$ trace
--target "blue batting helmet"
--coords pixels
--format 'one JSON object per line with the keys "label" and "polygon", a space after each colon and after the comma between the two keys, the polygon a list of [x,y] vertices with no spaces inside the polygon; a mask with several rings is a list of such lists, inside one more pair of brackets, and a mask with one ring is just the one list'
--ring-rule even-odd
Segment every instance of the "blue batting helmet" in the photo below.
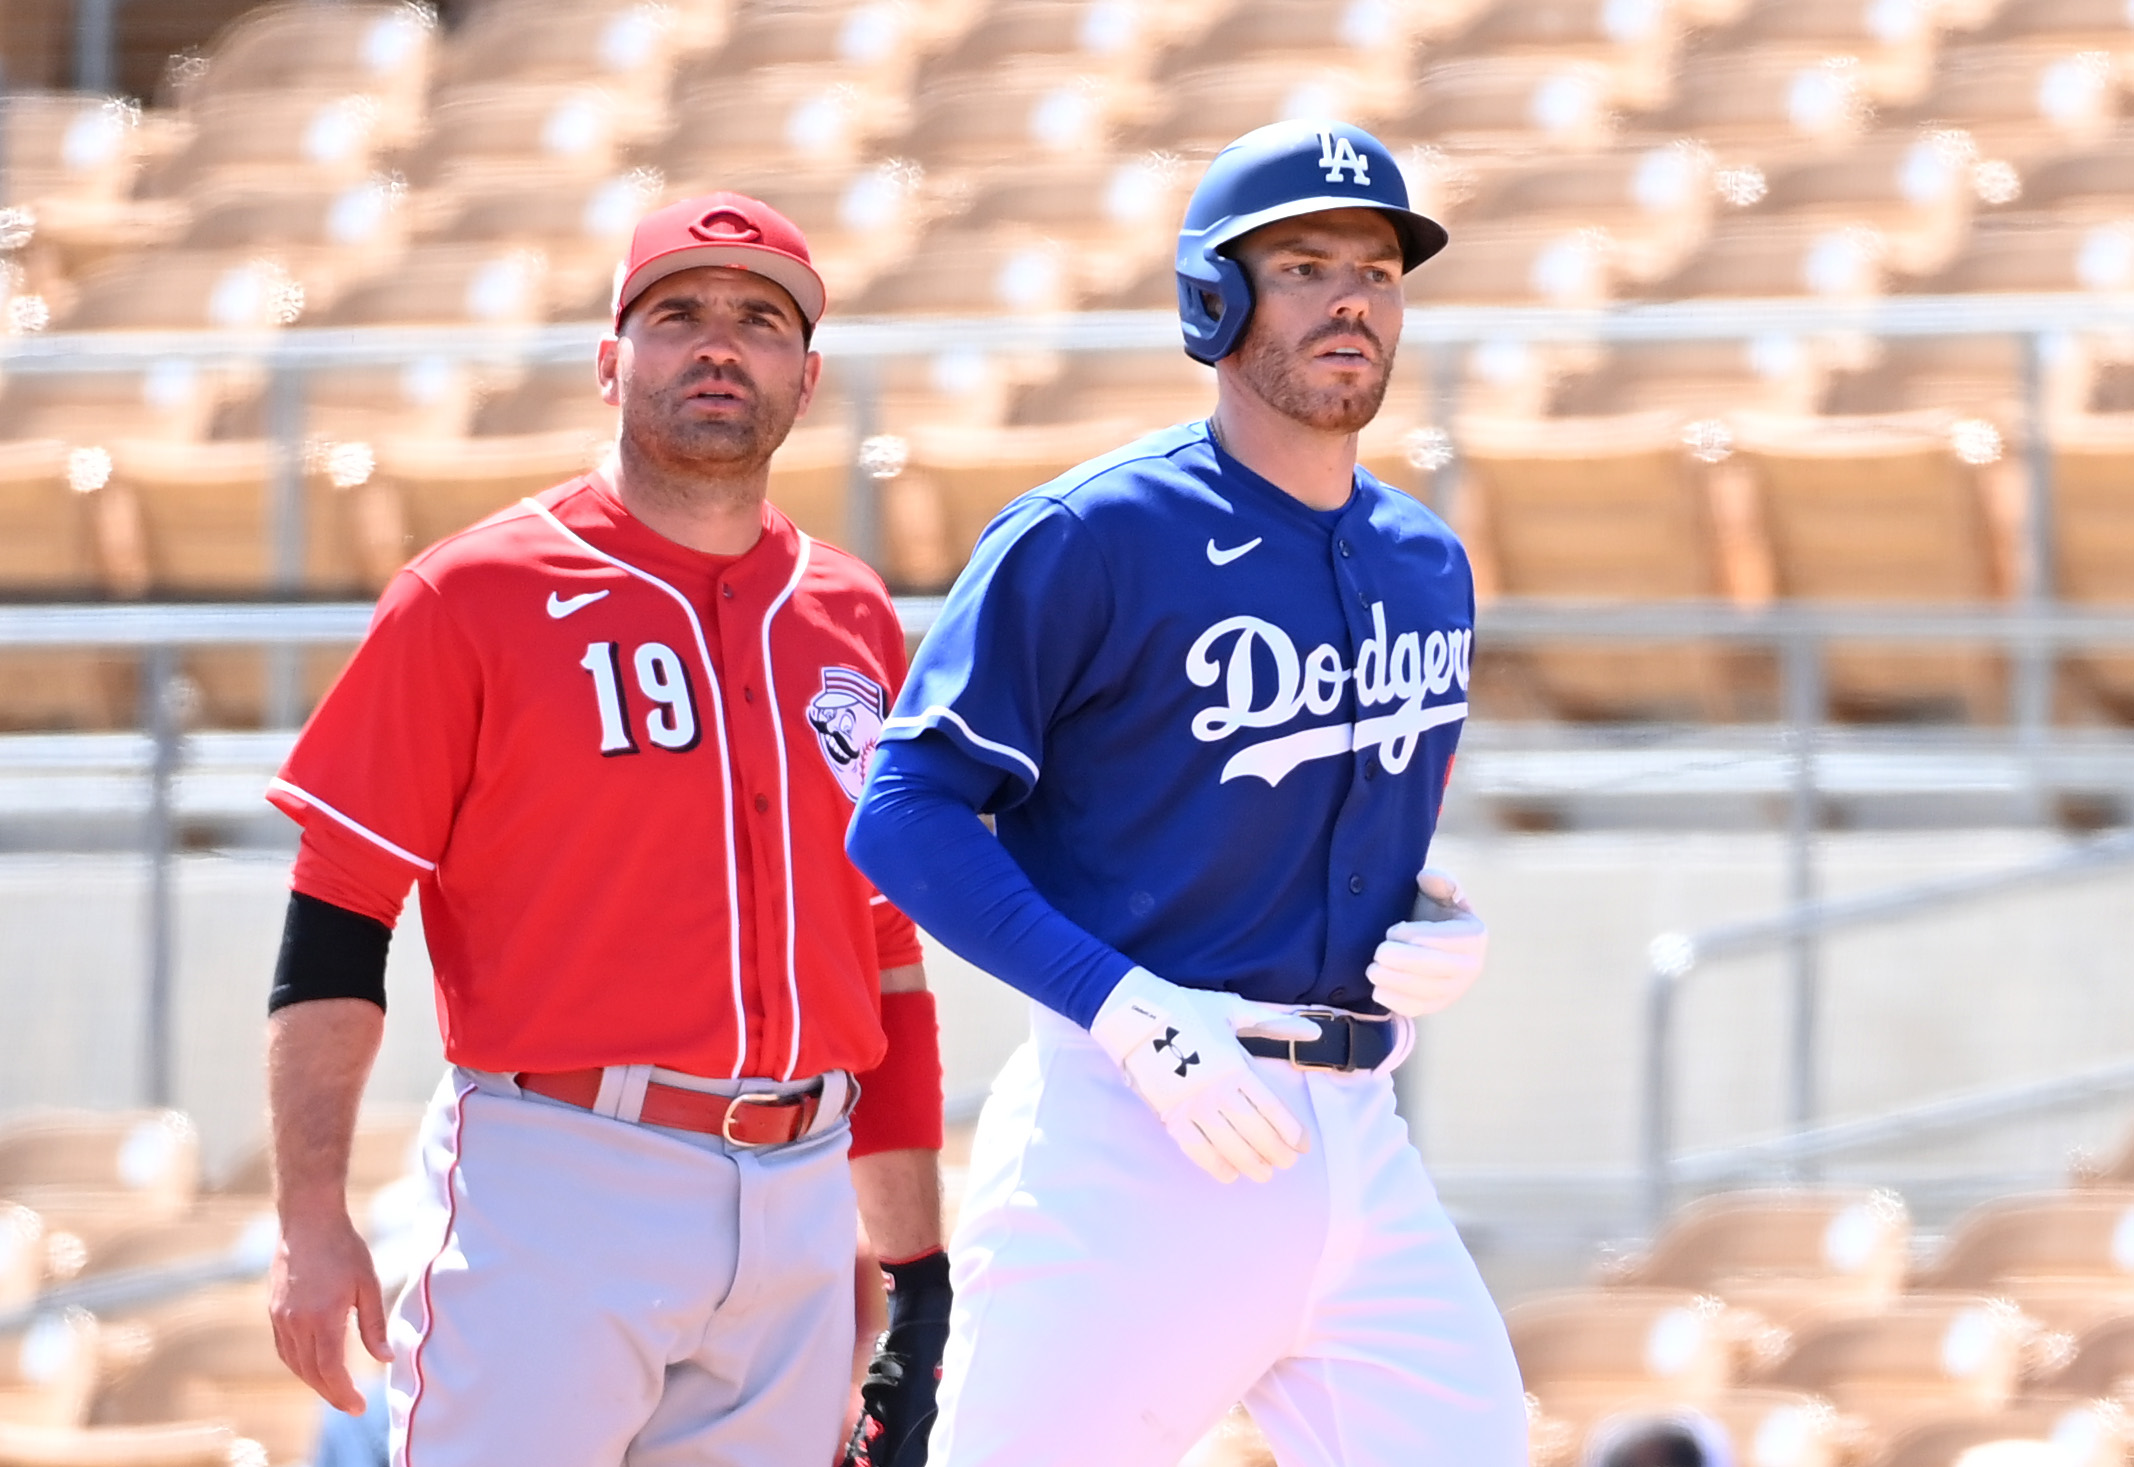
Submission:
{"label": "blue batting helmet", "polygon": [[1241,236],[1270,222],[1321,211],[1360,207],[1383,211],[1400,237],[1405,273],[1443,249],[1448,239],[1442,225],[1410,209],[1406,183],[1390,152],[1375,137],[1348,123],[1292,119],[1257,129],[1229,144],[1212,161],[1189,202],[1176,255],[1178,295],[1186,352],[1201,363],[1214,363],[1234,350],[1250,317],[1253,299],[1247,275],[1227,251]]}

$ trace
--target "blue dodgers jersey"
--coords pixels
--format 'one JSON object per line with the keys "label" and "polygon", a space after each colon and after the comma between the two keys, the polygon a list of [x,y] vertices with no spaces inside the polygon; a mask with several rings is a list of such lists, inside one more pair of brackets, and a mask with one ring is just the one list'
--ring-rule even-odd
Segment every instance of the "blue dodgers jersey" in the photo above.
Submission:
{"label": "blue dodgers jersey", "polygon": [[1388,926],[1409,916],[1467,706],[1474,603],[1471,570],[1456,536],[1427,508],[1357,468],[1354,494],[1341,511],[1314,511],[1228,456],[1202,421],[1165,430],[1084,465],[1012,502],[988,527],[916,659],[883,738],[939,733],[1005,778],[990,803],[1000,840],[1043,896],[1077,924],[1164,979],[1265,1001],[1371,1007],[1365,967]]}

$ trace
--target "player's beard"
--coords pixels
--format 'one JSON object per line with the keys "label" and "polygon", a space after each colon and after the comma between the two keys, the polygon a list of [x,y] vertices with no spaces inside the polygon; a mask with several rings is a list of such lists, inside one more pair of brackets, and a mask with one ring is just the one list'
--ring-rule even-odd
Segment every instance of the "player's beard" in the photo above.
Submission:
{"label": "player's beard", "polygon": [[[768,390],[740,366],[725,362],[690,370],[658,392],[624,391],[620,430],[627,448],[670,473],[683,478],[747,479],[761,471],[788,435],[798,415],[801,384],[797,377],[788,393]],[[745,395],[747,411],[738,417],[707,419],[689,408],[690,394],[710,380],[730,384]]]}
{"label": "player's beard", "polygon": [[[1329,321],[1292,346],[1283,346],[1255,326],[1249,327],[1236,353],[1239,374],[1255,394],[1280,413],[1304,425],[1328,433],[1356,433],[1376,417],[1387,391],[1394,355],[1368,326],[1360,322]],[[1376,363],[1365,363],[1366,375],[1349,385],[1311,387],[1306,376],[1314,348],[1326,340],[1359,337],[1368,342],[1378,357]]]}

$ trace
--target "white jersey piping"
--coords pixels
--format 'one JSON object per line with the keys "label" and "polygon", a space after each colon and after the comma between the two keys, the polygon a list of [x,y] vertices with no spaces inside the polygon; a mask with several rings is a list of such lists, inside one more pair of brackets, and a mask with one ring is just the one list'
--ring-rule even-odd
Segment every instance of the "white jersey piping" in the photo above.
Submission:
{"label": "white jersey piping", "polygon": [[436,872],[436,863],[416,855],[391,841],[286,779],[277,777],[269,781],[269,789],[288,793],[396,857],[429,872]]}
{"label": "white jersey piping", "polygon": [[802,1013],[797,981],[797,915],[791,833],[792,822],[788,760],[770,641],[772,621],[791,599],[811,560],[812,539],[798,531],[799,543],[795,566],[785,586],[765,612],[761,629],[761,648],[767,697],[773,725],[779,779],[782,851],[784,864],[785,948],[785,974],[791,1013],[791,1036],[788,1059],[781,1079],[792,1080],[798,1064]]}
{"label": "white jersey piping", "polygon": [[730,974],[737,1039],[735,1064],[730,1078],[740,1079],[747,1058],[748,1034],[741,961],[741,915],[739,911],[733,776],[721,687],[696,610],[679,590],[660,578],[594,546],[561,522],[547,507],[530,498],[522,501],[564,538],[590,556],[614,566],[662,590],[680,606],[688,620],[705,674],[718,742],[725,821],[725,872],[729,910]]}
{"label": "white jersey piping", "polygon": [[1011,758],[1028,770],[1033,783],[1040,777],[1039,766],[1028,756],[1011,746],[978,735],[962,717],[951,708],[939,704],[931,705],[918,714],[889,719],[883,729],[931,727],[938,720],[950,721],[972,744]]}

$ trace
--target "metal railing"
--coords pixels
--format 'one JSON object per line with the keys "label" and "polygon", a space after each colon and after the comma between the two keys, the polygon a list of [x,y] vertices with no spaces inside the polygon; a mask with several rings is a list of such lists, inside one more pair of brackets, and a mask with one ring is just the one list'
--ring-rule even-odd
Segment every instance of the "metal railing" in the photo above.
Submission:
{"label": "metal railing", "polygon": [[1676,1072],[1674,1023],[1678,997],[1688,978],[1713,962],[1785,948],[1811,952],[1831,933],[1858,930],[2004,895],[2037,884],[2062,881],[2134,864],[2134,831],[2094,839],[2019,866],[1913,884],[1854,897],[1799,902],[1771,916],[1724,924],[1693,933],[1666,933],[1652,940],[1647,981],[1643,1086],[1643,1158],[1648,1219],[1655,1226],[1665,1217],[1677,1184],[1710,1182],[1793,1167],[1810,1160],[1973,1124],[2031,1114],[2134,1088],[2134,1059],[2091,1071],[1937,1100],[1872,1117],[1831,1125],[1817,1125],[1818,1060],[1815,962],[1795,969],[1786,1059],[1789,1129],[1778,1136],[1680,1157],[1674,1151]]}

